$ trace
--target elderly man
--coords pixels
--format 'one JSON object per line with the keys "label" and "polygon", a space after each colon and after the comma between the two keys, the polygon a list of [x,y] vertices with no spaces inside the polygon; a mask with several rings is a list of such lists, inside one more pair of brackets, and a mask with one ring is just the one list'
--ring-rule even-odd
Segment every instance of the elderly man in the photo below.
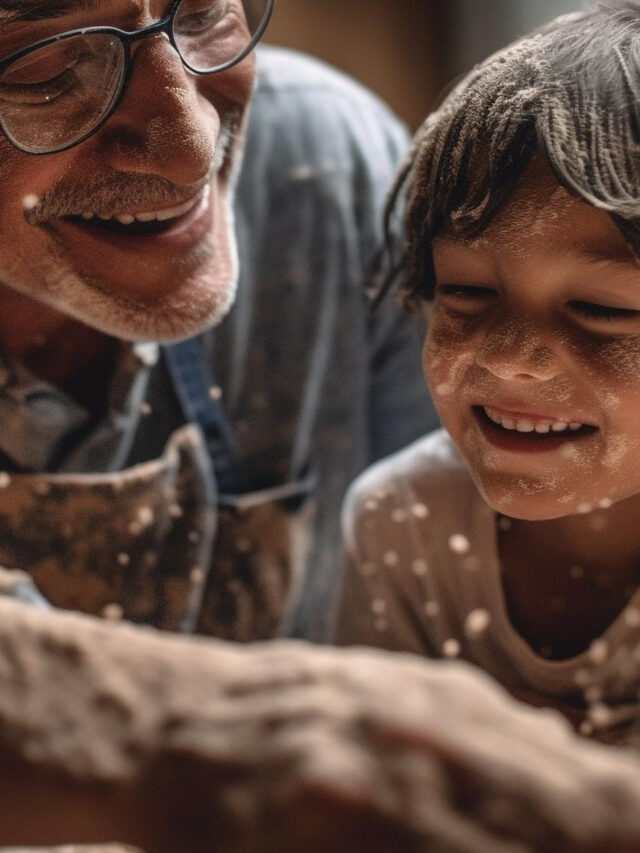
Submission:
{"label": "elderly man", "polygon": [[[3,178],[0,194],[0,564],[29,571],[45,599],[57,607],[130,619],[163,628],[244,640],[270,637],[288,630],[320,637],[329,608],[336,552],[339,501],[348,483],[365,464],[409,441],[435,423],[417,372],[417,333],[391,304],[369,320],[362,287],[380,239],[379,214],[387,184],[405,143],[404,132],[377,101],[345,78],[307,59],[268,48],[261,56],[251,125],[235,211],[231,204],[256,76],[253,48],[267,25],[273,0],[60,2],[0,1],[0,161]],[[231,309],[238,274],[233,212],[238,228],[241,276],[236,308],[219,331],[205,332]]]}
{"label": "elderly man", "polygon": [[[331,540],[320,519],[350,471],[369,454],[391,449],[407,416],[397,320],[383,314],[367,347],[362,305],[352,290],[376,241],[372,222],[399,139],[381,108],[346,83],[300,60],[266,54],[239,220],[245,280],[227,332],[166,349],[117,343],[193,336],[223,316],[233,298],[236,267],[231,210],[232,185],[255,77],[250,51],[267,21],[271,3],[222,0],[0,0],[0,303],[4,382],[0,405],[2,562],[27,568],[51,603],[182,631],[217,632],[247,638],[279,629],[295,590],[291,555],[303,550],[315,482],[320,483],[315,529]],[[430,667],[369,652],[336,652],[287,643],[245,648],[37,608],[42,601],[20,574],[0,573],[0,585],[16,600],[0,599],[0,845],[122,840],[156,853],[248,853],[457,850],[637,850],[640,836],[638,762],[575,744],[563,723],[513,706],[480,676],[455,665]],[[364,379],[395,412],[396,424],[375,395],[362,392]],[[380,426],[374,442],[364,428],[370,415]]]}

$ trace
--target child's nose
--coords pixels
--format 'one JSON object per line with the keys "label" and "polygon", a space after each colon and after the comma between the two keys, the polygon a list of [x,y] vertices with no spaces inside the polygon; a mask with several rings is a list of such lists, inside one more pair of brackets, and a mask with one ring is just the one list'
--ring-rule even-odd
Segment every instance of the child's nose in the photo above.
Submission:
{"label": "child's nose", "polygon": [[546,381],[555,377],[561,370],[560,360],[553,344],[553,333],[550,329],[544,333],[526,318],[498,321],[492,329],[487,332],[476,354],[475,363],[503,380],[525,382],[531,380]]}

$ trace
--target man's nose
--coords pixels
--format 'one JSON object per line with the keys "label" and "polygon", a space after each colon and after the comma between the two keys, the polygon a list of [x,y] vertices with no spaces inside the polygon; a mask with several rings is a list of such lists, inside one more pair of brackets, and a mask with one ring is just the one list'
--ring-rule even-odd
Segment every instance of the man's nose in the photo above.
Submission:
{"label": "man's nose", "polygon": [[129,80],[122,99],[114,113],[100,133],[101,153],[111,167],[120,171],[160,176],[178,185],[187,185],[197,182],[207,175],[213,162],[216,142],[220,129],[220,116],[211,102],[199,96],[194,79],[189,76],[179,56],[165,35],[161,34],[146,40],[136,46]]}
{"label": "man's nose", "polygon": [[475,358],[476,364],[503,380],[519,382],[538,381],[547,381],[558,375],[562,369],[562,361],[559,350],[561,343],[560,336],[551,328],[543,328],[531,318],[522,316],[517,318],[496,319],[495,323],[485,334]]}

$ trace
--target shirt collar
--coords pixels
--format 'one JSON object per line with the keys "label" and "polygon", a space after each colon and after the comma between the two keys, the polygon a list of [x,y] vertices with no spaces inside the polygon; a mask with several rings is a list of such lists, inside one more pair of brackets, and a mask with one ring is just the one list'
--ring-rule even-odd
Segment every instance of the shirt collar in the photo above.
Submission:
{"label": "shirt collar", "polygon": [[[22,364],[0,352],[0,453],[14,470],[33,471],[52,471],[60,465],[60,456],[64,448],[72,447],[71,454],[76,460],[72,467],[79,469],[83,468],[81,447],[91,424],[90,412],[59,388],[37,377]],[[103,455],[115,454],[120,444],[136,427],[145,393],[150,369],[156,364],[160,348],[154,343],[121,343],[109,389],[107,411],[99,426]],[[90,454],[96,463],[109,467],[110,459],[97,459],[95,452]],[[111,440],[105,441],[107,431]]]}

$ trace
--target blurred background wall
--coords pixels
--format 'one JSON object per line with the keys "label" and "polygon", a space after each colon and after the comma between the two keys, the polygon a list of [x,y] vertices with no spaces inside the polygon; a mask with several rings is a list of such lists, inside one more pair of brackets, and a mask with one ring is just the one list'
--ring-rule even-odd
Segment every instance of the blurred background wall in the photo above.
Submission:
{"label": "blurred background wall", "polygon": [[276,0],[276,11],[268,35],[270,42],[298,48],[325,59],[357,77],[385,98],[411,127],[417,126],[444,85],[497,48],[558,14],[580,8],[582,0]]}

